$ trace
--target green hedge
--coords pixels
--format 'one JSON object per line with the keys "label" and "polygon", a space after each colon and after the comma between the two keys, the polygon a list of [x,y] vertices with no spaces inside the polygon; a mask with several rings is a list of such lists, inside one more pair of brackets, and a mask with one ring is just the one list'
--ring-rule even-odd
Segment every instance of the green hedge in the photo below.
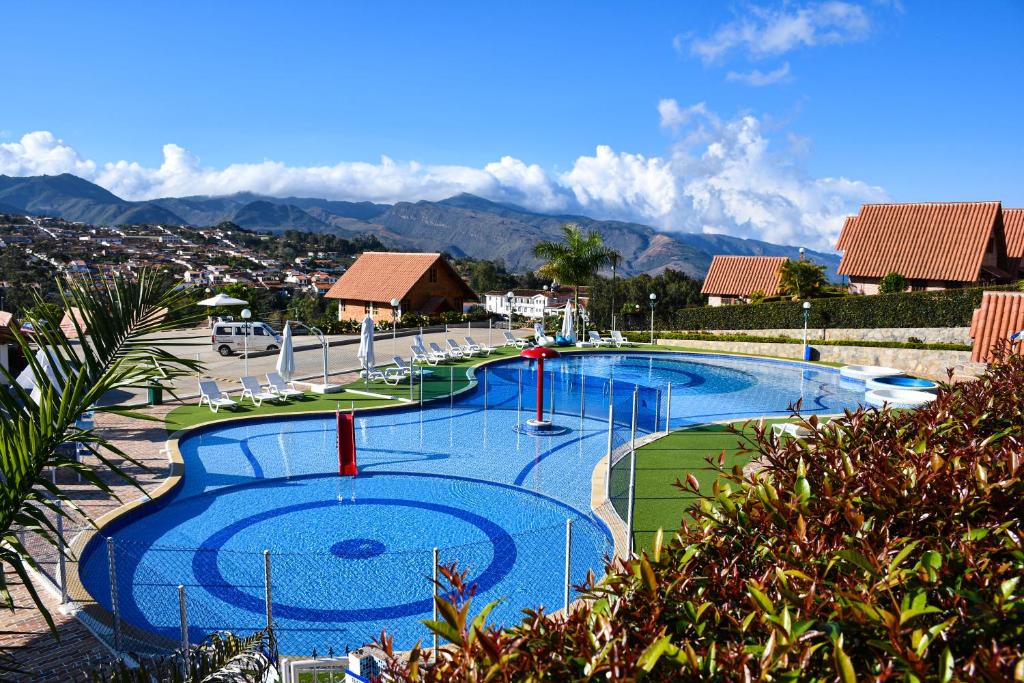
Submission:
{"label": "green hedge", "polygon": [[[893,294],[817,299],[812,301],[810,324],[811,328],[896,328],[919,327],[969,327],[973,310],[979,306],[983,291],[1015,289],[1008,285],[991,287],[897,293]],[[676,314],[674,328],[685,330],[780,329],[803,327],[802,302],[780,302],[681,309]]]}
{"label": "green hedge", "polygon": [[[851,346],[881,348],[900,348],[925,350],[970,351],[971,345],[948,343],[899,342],[859,340],[823,340],[811,338],[808,343],[812,346]],[[708,334],[677,332],[659,332],[655,336],[660,339],[672,339],[723,342],[737,342],[802,344],[804,340],[785,336],[763,336],[740,334]],[[646,344],[649,340],[649,332],[630,332],[626,336],[632,341]]]}

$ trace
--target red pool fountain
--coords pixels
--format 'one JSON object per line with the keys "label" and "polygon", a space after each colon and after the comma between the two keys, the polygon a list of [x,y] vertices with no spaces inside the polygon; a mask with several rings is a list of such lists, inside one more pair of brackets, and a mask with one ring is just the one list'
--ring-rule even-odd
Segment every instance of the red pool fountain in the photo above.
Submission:
{"label": "red pool fountain", "polygon": [[551,420],[543,420],[544,392],[544,360],[550,358],[558,358],[561,354],[557,351],[549,347],[535,346],[524,349],[520,355],[525,358],[537,361],[536,408],[536,418],[526,421],[526,432],[531,434],[550,433],[556,430]]}

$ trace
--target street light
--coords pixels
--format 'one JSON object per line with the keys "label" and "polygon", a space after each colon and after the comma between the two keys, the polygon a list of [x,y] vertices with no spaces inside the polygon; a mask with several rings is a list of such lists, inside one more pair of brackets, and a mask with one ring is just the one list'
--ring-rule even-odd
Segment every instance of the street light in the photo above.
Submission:
{"label": "street light", "polygon": [[390,302],[392,308],[393,324],[393,355],[397,355],[397,320],[400,315],[400,301],[396,298],[392,298]]}
{"label": "street light", "polygon": [[244,375],[248,377],[248,346],[247,342],[249,331],[249,320],[252,314],[250,309],[246,308],[241,311],[241,317],[243,318],[244,340]]}
{"label": "street light", "polygon": [[505,294],[508,307],[509,325],[508,329],[511,334],[512,328],[512,303],[514,296],[514,292],[510,291]]}
{"label": "street light", "polygon": [[656,294],[652,292],[649,296],[651,312],[650,338],[650,342],[653,346],[654,342],[654,314],[656,303],[657,298]]}
{"label": "street light", "polygon": [[804,323],[804,334],[803,338],[804,346],[804,361],[811,360],[810,349],[808,345],[808,328],[811,304],[809,301],[805,301],[802,306]]}
{"label": "street light", "polygon": [[611,312],[611,330],[615,330],[615,296],[616,274],[616,260],[613,256],[611,266],[612,274],[611,283],[612,281],[611,292],[611,304],[610,308]]}

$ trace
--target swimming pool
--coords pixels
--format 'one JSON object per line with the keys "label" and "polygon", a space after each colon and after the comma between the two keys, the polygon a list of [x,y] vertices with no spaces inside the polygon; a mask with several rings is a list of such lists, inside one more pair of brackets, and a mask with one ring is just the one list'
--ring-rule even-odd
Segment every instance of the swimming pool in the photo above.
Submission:
{"label": "swimming pool", "polygon": [[[537,437],[521,434],[515,427],[534,412],[534,371],[522,359],[503,360],[476,371],[477,385],[463,394],[427,405],[356,415],[359,477],[337,478],[334,415],[292,416],[221,423],[194,430],[179,442],[186,476],[174,493],[103,530],[113,541],[118,604],[124,622],[173,644],[179,636],[178,585],[185,585],[191,640],[216,630],[253,631],[265,625],[264,549],[270,552],[275,630],[282,653],[303,654],[361,646],[386,628],[401,649],[429,636],[419,621],[430,617],[432,548],[439,547],[441,563],[457,562],[478,586],[478,604],[502,598],[491,619],[498,623],[513,623],[525,606],[562,607],[565,520],[573,520],[572,580],[580,584],[590,569],[599,575],[613,545],[606,525],[591,512],[591,478],[596,462],[608,452],[610,403],[614,406],[611,435],[614,446],[629,439],[634,386],[637,390],[639,434],[664,429],[666,417],[673,427],[731,418],[788,414],[788,406],[801,398],[804,412],[834,413],[861,401],[863,388],[847,388],[835,370],[782,361],[681,353],[603,353],[569,354],[547,363],[556,423],[568,429],[561,435]],[[86,589],[107,609],[112,603],[107,548],[100,538],[84,550],[79,574]]]}

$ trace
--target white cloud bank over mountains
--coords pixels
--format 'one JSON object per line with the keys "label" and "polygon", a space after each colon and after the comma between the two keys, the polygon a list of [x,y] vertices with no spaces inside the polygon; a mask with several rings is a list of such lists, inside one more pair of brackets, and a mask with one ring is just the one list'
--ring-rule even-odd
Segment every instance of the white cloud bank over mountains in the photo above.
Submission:
{"label": "white cloud bank over mountains", "polygon": [[820,249],[832,249],[844,217],[857,211],[860,203],[885,199],[882,188],[842,177],[810,178],[790,158],[772,153],[763,121],[749,114],[723,121],[702,103],[684,107],[669,98],[658,103],[662,126],[674,139],[664,156],[647,156],[598,145],[593,155],[578,157],[569,170],[556,174],[508,155],[481,167],[433,165],[384,157],[377,163],[343,161],[331,166],[291,166],[281,162],[235,163],[219,169],[203,166],[198,157],[176,144],[163,145],[164,162],[156,168],[129,161],[100,163],[87,158],[48,131],[29,132],[16,142],[0,143],[0,172],[9,175],[74,174],[92,181],[124,198],[135,200],[170,196],[220,195],[246,191],[275,196],[311,196],[345,200],[387,202],[441,199],[463,191],[545,212],[578,212],[599,218],[613,218],[648,223],[666,230],[727,234]]}

